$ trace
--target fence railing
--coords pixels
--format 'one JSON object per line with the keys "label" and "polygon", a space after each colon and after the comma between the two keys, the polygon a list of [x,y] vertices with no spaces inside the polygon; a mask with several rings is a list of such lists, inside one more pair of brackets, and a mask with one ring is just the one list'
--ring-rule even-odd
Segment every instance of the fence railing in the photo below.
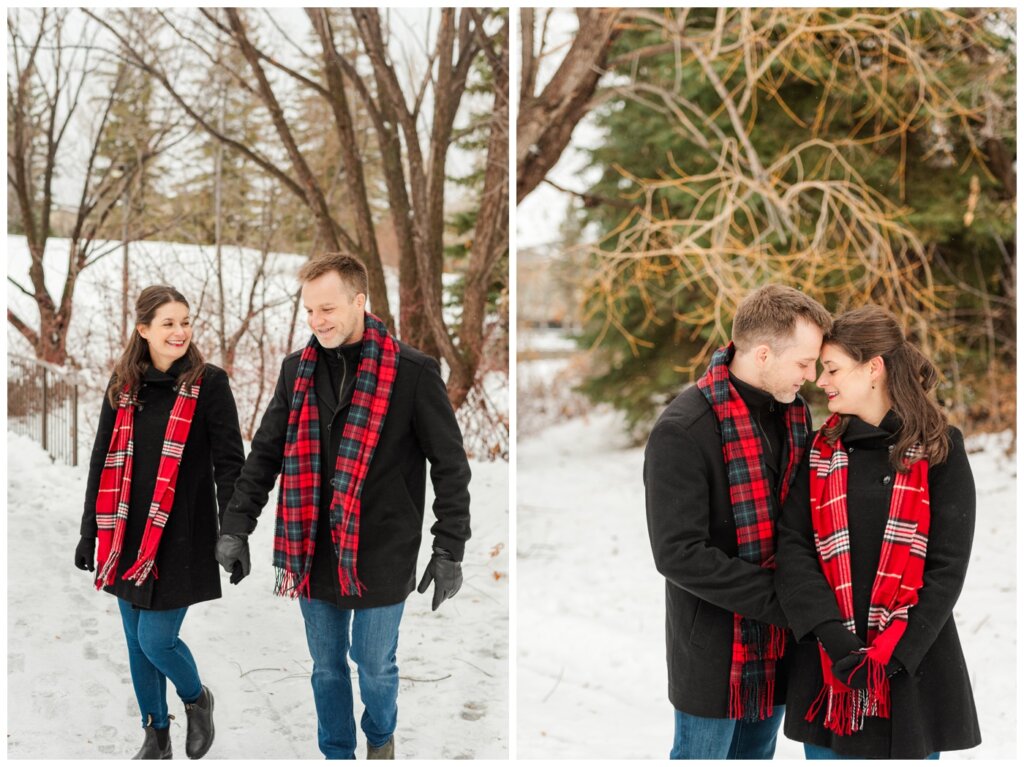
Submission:
{"label": "fence railing", "polygon": [[78,417],[78,383],[73,373],[36,359],[15,355],[8,355],[8,429],[27,436],[41,443],[52,459],[76,467],[79,459],[78,441],[79,424]]}

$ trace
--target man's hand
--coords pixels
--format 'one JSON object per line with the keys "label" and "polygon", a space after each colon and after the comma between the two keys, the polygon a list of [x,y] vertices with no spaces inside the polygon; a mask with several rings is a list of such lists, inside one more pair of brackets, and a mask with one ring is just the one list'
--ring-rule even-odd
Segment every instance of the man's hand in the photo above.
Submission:
{"label": "man's hand", "polygon": [[461,563],[453,560],[451,553],[444,549],[434,547],[432,555],[417,589],[420,594],[425,593],[431,581],[435,581],[435,588],[432,601],[432,610],[436,611],[442,602],[456,594],[462,586],[462,580]]}
{"label": "man's hand", "polygon": [[215,554],[218,563],[222,565],[226,571],[231,573],[230,583],[237,584],[250,573],[250,557],[247,536],[235,534],[224,534],[219,537],[216,547]]}
{"label": "man's hand", "polygon": [[82,536],[76,548],[75,555],[75,566],[79,569],[83,570],[94,571],[95,567],[95,538]]}

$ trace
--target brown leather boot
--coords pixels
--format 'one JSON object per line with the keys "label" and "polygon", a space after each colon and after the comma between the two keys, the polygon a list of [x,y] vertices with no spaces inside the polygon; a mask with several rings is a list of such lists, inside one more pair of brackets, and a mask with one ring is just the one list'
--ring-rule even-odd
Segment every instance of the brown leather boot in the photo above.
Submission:
{"label": "brown leather boot", "polygon": [[394,735],[386,743],[378,747],[375,747],[368,743],[367,746],[367,759],[387,759],[392,760],[395,758],[394,753]]}

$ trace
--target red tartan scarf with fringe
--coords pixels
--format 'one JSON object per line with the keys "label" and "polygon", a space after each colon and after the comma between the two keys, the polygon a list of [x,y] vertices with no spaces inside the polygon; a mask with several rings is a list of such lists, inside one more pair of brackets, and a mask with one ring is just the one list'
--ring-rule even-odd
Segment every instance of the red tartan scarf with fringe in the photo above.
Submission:
{"label": "red tartan scarf with fringe", "polygon": [[[119,396],[117,412],[111,440],[100,478],[96,507],[98,538],[98,573],[95,583],[97,590],[113,584],[121,553],[130,504],[134,445],[134,413],[138,403],[137,394],[124,390]],[[169,416],[162,446],[154,493],[137,559],[121,578],[141,586],[151,572],[157,578],[155,562],[162,534],[172,508],[180,463],[200,392],[201,379],[189,387],[181,386]]]}
{"label": "red tartan scarf with fringe", "polygon": [[[716,350],[707,370],[696,385],[711,405],[720,426],[724,459],[726,464],[732,509],[737,531],[738,554],[741,559],[774,570],[775,526],[771,517],[770,490],[762,458],[762,443],[747,406],[729,379],[729,364],[735,352],[734,344]],[[775,683],[776,663],[785,653],[786,629],[734,614],[734,624],[728,718],[750,721],[764,720],[772,715]],[[807,446],[809,426],[803,401],[799,399],[786,410],[788,449],[788,461],[779,492],[778,502],[781,507]]]}
{"label": "red tartan scarf with fringe", "polygon": [[[903,456],[910,472],[896,473],[876,578],[872,588],[867,628],[867,647],[862,663],[868,663],[868,686],[866,690],[851,690],[831,673],[832,662],[819,644],[824,680],[822,689],[805,716],[811,722],[824,706],[824,727],[840,735],[848,735],[862,730],[866,716],[888,718],[890,714],[889,684],[885,668],[906,628],[909,610],[918,600],[918,590],[922,587],[930,519],[928,476],[929,465],[919,445],[915,445]],[[815,438],[810,451],[810,506],[816,546],[822,570],[836,597],[842,619],[847,629],[855,633],[853,608],[847,499],[848,457],[840,438],[833,447],[827,444],[823,433],[840,419],[839,414],[832,414]]]}
{"label": "red tartan scarf with fringe", "polygon": [[[344,427],[331,483],[334,489],[330,512],[331,536],[338,562],[338,575],[342,595],[362,595],[364,586],[358,579],[357,568],[362,488],[383,426],[398,365],[398,344],[388,334],[386,326],[375,316],[367,312],[364,316],[364,332],[354,392]],[[320,488],[320,426],[314,380],[319,345],[313,335],[301,355],[294,387],[287,430],[276,524],[273,562],[277,572],[275,593],[284,597],[309,596],[309,580],[314,551],[319,512]]]}

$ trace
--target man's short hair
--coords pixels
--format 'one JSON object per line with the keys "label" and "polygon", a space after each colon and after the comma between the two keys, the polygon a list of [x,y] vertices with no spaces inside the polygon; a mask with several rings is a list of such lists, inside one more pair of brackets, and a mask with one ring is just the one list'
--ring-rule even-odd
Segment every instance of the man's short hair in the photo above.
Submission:
{"label": "man's short hair", "polygon": [[303,265],[298,274],[301,285],[333,270],[339,274],[345,284],[353,289],[356,294],[361,293],[368,295],[368,275],[365,265],[359,260],[351,256],[338,252],[328,252],[314,256]]}
{"label": "man's short hair", "polygon": [[820,303],[794,288],[778,285],[765,285],[748,295],[740,304],[735,314],[731,337],[738,350],[747,351],[760,344],[767,344],[775,351],[787,345],[787,341],[793,336],[798,318],[803,318],[821,329],[823,334],[827,334],[833,325],[831,315]]}

